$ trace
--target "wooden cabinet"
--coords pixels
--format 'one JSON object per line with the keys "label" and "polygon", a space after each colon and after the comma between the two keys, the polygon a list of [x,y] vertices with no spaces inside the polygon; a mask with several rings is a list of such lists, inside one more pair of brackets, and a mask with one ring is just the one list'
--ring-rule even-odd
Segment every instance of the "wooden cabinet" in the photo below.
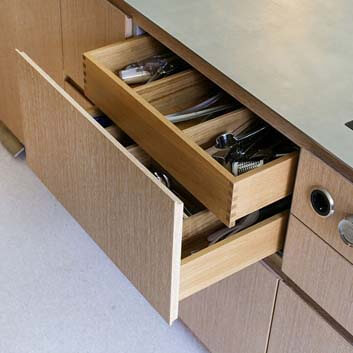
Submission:
{"label": "wooden cabinet", "polygon": [[63,84],[62,65],[62,49],[60,15],[60,0],[45,1],[39,0],[24,1],[16,0],[2,0],[0,6],[0,22],[2,26],[2,32],[0,42],[0,88],[1,92],[0,101],[0,118],[11,131],[24,143],[24,137],[22,127],[22,117],[17,75],[19,69],[15,48],[28,52],[59,84]]}
{"label": "wooden cabinet", "polygon": [[265,353],[267,345],[279,278],[262,265],[258,263],[180,302],[180,318],[210,351],[216,353]]}
{"label": "wooden cabinet", "polygon": [[72,79],[82,88],[84,87],[83,74],[83,67],[82,54],[87,51],[115,42],[131,35],[132,31],[132,21],[122,12],[106,0],[61,0],[62,22],[63,44],[64,74]]}
{"label": "wooden cabinet", "polygon": [[[347,352],[347,342],[320,316],[283,284],[276,300],[279,279],[259,262],[282,248],[289,212],[282,212],[210,246],[206,242],[207,232],[232,224],[241,217],[283,198],[292,192],[296,169],[297,153],[290,154],[236,177],[218,164],[206,151],[217,134],[249,125],[256,117],[244,106],[217,118],[181,130],[163,116],[199,100],[215,85],[192,68],[139,87],[129,87],[114,73],[121,67],[166,49],[149,35],[122,41],[87,53],[81,58],[82,52],[129,36],[131,23],[127,17],[105,0],[75,1],[63,0],[55,9],[62,15],[63,52],[57,53],[62,34],[54,29],[61,24],[54,21],[53,32],[42,40],[47,47],[54,46],[51,55],[43,58],[39,49],[32,55],[40,66],[22,51],[19,55],[22,64],[15,68],[16,79],[8,92],[16,91],[15,100],[22,96],[22,112],[28,163],[42,181],[164,318],[171,324],[179,315],[211,351],[219,353],[235,352],[248,353],[265,352],[270,341],[269,352],[324,353],[332,351],[332,341],[339,348],[334,353]],[[158,181],[148,168],[153,158],[158,162],[209,209],[185,218],[183,212],[183,202],[163,184]],[[79,95],[81,85],[89,98],[140,145],[127,147],[114,138],[87,113],[60,85],[86,105],[91,104]],[[290,276],[291,267],[308,274],[312,263],[321,263],[317,253],[311,253],[310,264],[304,256],[295,266],[296,253],[307,246],[302,238],[297,245],[293,233],[288,242],[287,257],[293,252],[284,267]],[[343,316],[336,314],[334,305],[326,309],[343,324],[347,325],[348,305]],[[320,329],[332,340],[318,351]],[[302,197],[298,192],[294,202],[294,212],[299,212],[298,201]],[[22,129],[21,120],[11,121],[14,129]],[[346,285],[340,288],[348,298],[351,289]],[[38,37],[33,48],[18,47],[31,53],[39,43]],[[4,46],[11,47],[11,37],[3,40]],[[276,314],[272,329],[273,309],[276,301]],[[340,265],[348,279],[346,265]],[[23,35],[15,32],[16,41]],[[11,60],[5,55],[0,60]],[[310,281],[320,280],[319,275]],[[326,292],[332,296],[331,288]],[[64,75],[70,78],[64,82]],[[303,342],[295,343],[303,337]]]}
{"label": "wooden cabinet", "polygon": [[283,271],[304,291],[327,312],[353,335],[353,265],[339,254],[295,217],[291,216],[288,229],[285,247],[283,265]]}
{"label": "wooden cabinet", "polygon": [[268,349],[267,353],[353,353],[353,343],[349,337],[341,335],[336,329],[335,325],[326,320],[300,297],[281,281],[279,288],[275,309]]}

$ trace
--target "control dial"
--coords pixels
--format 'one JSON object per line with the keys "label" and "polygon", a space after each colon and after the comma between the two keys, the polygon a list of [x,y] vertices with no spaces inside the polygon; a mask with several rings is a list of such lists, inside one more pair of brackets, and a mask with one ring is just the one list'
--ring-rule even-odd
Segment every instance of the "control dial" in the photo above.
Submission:
{"label": "control dial", "polygon": [[311,205],[314,211],[320,216],[325,218],[331,216],[334,212],[334,201],[332,197],[329,192],[325,189],[318,187],[316,187],[311,191],[310,198]]}
{"label": "control dial", "polygon": [[345,244],[351,247],[353,247],[353,215],[349,215],[351,216],[348,216],[339,222],[338,228],[339,232],[340,235]]}

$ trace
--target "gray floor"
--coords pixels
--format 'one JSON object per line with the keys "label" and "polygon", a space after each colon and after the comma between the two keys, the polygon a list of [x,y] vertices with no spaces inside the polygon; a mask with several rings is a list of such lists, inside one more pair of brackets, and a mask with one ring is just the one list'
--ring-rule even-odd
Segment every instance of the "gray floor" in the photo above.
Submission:
{"label": "gray floor", "polygon": [[6,353],[139,353],[158,353],[207,352],[182,324],[178,321],[171,328],[167,325],[66,211],[46,189],[28,167],[23,159],[14,160],[0,145],[0,353]]}

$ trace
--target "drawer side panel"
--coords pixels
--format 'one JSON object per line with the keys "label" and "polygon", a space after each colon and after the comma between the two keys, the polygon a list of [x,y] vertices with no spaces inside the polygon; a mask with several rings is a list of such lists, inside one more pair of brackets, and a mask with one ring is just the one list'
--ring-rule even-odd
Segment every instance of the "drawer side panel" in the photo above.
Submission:
{"label": "drawer side panel", "polygon": [[229,219],[234,179],[232,175],[218,165],[216,161],[171,123],[167,121],[161,113],[150,105],[146,101],[123,82],[118,79],[116,75],[95,61],[90,54],[85,54],[85,61],[86,78],[85,87],[85,94],[120,127],[130,136],[148,153],[189,190],[224,223],[228,225],[234,224],[235,219]]}

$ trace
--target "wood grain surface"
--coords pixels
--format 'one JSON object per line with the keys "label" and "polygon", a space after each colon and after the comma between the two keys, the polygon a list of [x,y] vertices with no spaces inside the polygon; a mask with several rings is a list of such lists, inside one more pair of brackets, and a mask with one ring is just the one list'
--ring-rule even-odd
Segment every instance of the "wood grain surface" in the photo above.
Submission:
{"label": "wood grain surface", "polygon": [[208,147],[214,144],[216,137],[223,133],[228,132],[233,132],[235,133],[240,132],[250,125],[256,118],[255,114],[254,114],[245,108],[242,108],[229,113],[228,113],[205,122],[200,123],[184,130],[183,131],[186,135],[190,137],[193,141],[199,145],[204,147]]}
{"label": "wood grain surface", "polygon": [[183,225],[183,243],[188,241],[190,239],[194,238],[195,236],[199,237],[200,235],[204,236],[209,233],[224,226],[209,210],[205,210],[191,216],[184,220]]}
{"label": "wood grain surface", "polygon": [[283,246],[284,239],[287,226],[288,213],[284,212],[267,219],[221,241],[183,259],[181,269],[181,279],[180,300],[184,299],[201,290],[255,263],[279,251]]}
{"label": "wood grain surface", "polygon": [[[166,119],[163,114],[152,105],[147,102],[141,94],[145,94],[152,100],[157,101],[156,93],[164,97],[170,95],[170,88],[163,88],[166,82],[171,82],[176,89],[186,83],[187,87],[196,80],[197,85],[199,75],[182,73],[148,85],[147,90],[144,86],[134,89],[125,84],[115,73],[119,68],[149,55],[163,51],[159,43],[147,35],[102,48],[85,54],[85,71],[86,75],[85,94],[154,159],[162,166],[225,224],[229,226],[234,225],[235,221],[245,215],[274,202],[286,196],[292,192],[297,160],[297,156],[293,154],[281,158],[242,176],[236,177],[218,163],[191,138]],[[192,97],[193,88],[186,96]],[[151,88],[155,92],[151,95]]]}
{"label": "wood grain surface", "polygon": [[325,321],[323,317],[321,316],[300,297],[282,282],[280,282],[271,331],[269,345],[267,353],[353,353],[353,342],[349,342],[335,330],[329,322]]}
{"label": "wood grain surface", "polygon": [[83,88],[83,67],[82,54],[87,51],[113,43],[126,37],[131,35],[132,29],[132,23],[123,12],[105,0],[61,0],[63,48],[64,74],[68,76]]}
{"label": "wood grain surface", "polygon": [[63,85],[62,64],[62,59],[60,11],[60,0],[45,1],[37,0],[26,1],[14,0],[2,0],[0,4],[0,20],[2,31],[0,43],[0,88],[1,92],[0,101],[0,118],[22,143],[25,141],[22,127],[21,98],[19,92],[18,79],[17,75],[19,68],[15,49],[24,50],[32,56],[40,65],[47,72],[60,84]]}
{"label": "wood grain surface", "polygon": [[278,278],[260,263],[249,267],[230,277],[180,302],[180,318],[212,353],[265,353],[269,335],[278,283]]}
{"label": "wood grain surface", "polygon": [[145,35],[120,41],[114,44],[95,49],[85,54],[89,56],[94,55],[95,60],[96,60],[112,72],[116,72],[130,64],[150,58],[152,56],[165,53],[166,47],[152,37],[150,36]]}
{"label": "wood grain surface", "polygon": [[281,199],[291,194],[294,187],[298,157],[298,152],[294,152],[274,160],[260,167],[236,177],[234,194],[233,199],[231,215],[237,219],[242,217],[263,207]]}
{"label": "wood grain surface", "polygon": [[202,99],[209,98],[212,91],[213,85],[205,77],[193,70],[188,70],[145,84],[135,87],[135,92],[141,96],[155,108],[165,115],[181,111],[201,102]]}
{"label": "wood grain surface", "polygon": [[76,219],[136,287],[169,323],[177,318],[180,269],[183,205],[167,188],[162,185],[132,156],[60,87],[53,81],[28,57],[22,53],[21,82],[21,92],[25,98],[24,112],[26,116],[25,125],[28,147],[27,159],[30,166],[48,188]]}
{"label": "wood grain surface", "polygon": [[92,103],[83,94],[78,90],[76,86],[73,85],[71,80],[65,80],[64,84],[64,88],[67,93],[77,102],[81,105],[80,106],[86,110],[92,109],[94,107]]}
{"label": "wood grain surface", "polygon": [[303,290],[329,314],[353,335],[353,265],[345,259],[296,218],[291,215],[286,240],[282,270]]}
{"label": "wood grain surface", "polygon": [[[353,248],[346,245],[340,237],[338,230],[338,225],[341,220],[349,215],[353,215],[353,184],[343,177],[322,161],[306,150],[302,150],[301,153],[292,205],[292,213],[353,264]],[[335,203],[335,209],[334,214],[327,218],[322,218],[312,209],[310,201],[310,195],[312,188],[320,187],[326,189],[331,195]]]}

